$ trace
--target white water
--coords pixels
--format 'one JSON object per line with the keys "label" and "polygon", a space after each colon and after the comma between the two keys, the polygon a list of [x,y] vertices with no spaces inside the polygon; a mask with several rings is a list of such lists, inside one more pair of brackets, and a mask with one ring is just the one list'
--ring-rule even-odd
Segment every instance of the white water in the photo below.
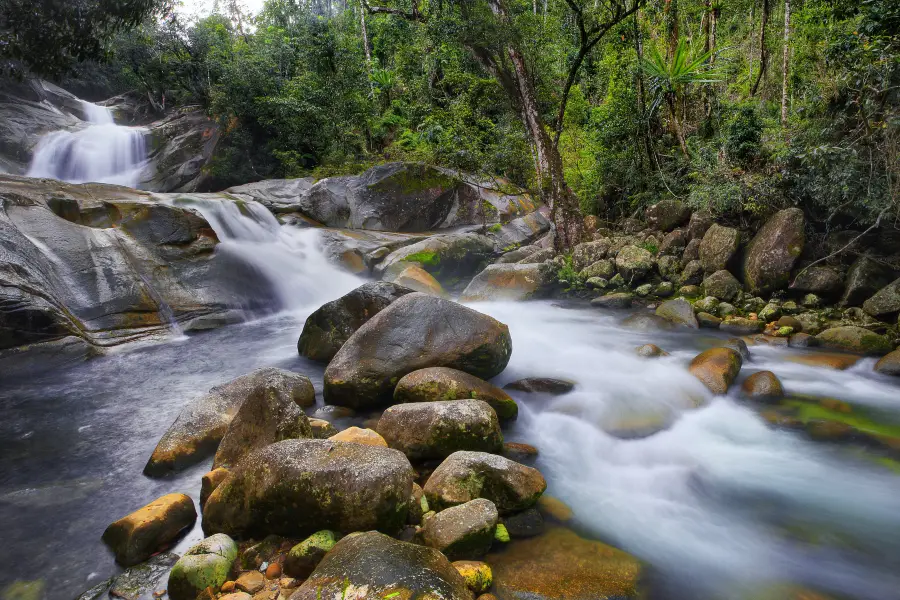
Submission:
{"label": "white water", "polygon": [[115,125],[110,109],[84,101],[83,106],[89,125],[76,131],[58,131],[47,134],[38,142],[27,175],[31,177],[45,177],[75,183],[95,182],[108,183],[136,187],[147,160],[145,129]]}

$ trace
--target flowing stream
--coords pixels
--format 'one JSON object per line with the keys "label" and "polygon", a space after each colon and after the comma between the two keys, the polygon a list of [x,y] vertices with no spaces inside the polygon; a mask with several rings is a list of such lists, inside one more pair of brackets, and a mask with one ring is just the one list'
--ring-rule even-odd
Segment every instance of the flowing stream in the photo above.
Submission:
{"label": "flowing stream", "polygon": [[146,142],[144,129],[116,125],[110,110],[105,107],[82,101],[88,126],[74,131],[56,131],[47,134],[38,142],[27,175],[31,177],[51,178],[74,183],[96,182],[107,183],[136,187],[147,162]]}
{"label": "flowing stream", "polygon": [[[549,493],[572,505],[578,530],[617,545],[647,561],[662,581],[663,598],[748,598],[745,593],[772,583],[795,582],[858,599],[884,600],[900,596],[900,475],[846,448],[816,444],[795,433],[773,430],[735,396],[713,397],[685,370],[691,356],[716,342],[715,335],[695,332],[634,331],[620,325],[626,314],[540,302],[519,304],[487,303],[474,306],[510,325],[514,351],[508,369],[495,380],[500,384],[526,376],[566,377],[578,383],[574,392],[557,398],[517,395],[522,411],[506,438],[535,444],[541,452],[537,465],[549,480]],[[23,360],[0,379],[0,519],[4,524],[4,544],[0,545],[0,587],[16,579],[45,579],[49,600],[68,600],[118,570],[99,538],[107,524],[167,492],[182,491],[198,498],[201,475],[210,467],[208,461],[164,480],[144,477],[141,470],[158,440],[186,402],[217,384],[261,366],[278,366],[306,374],[314,381],[321,406],[322,367],[297,356],[296,342],[306,316],[324,302],[342,295],[362,282],[330,265],[319,249],[316,231],[281,227],[263,207],[251,203],[197,203],[222,240],[219,249],[241,259],[272,282],[274,316],[151,345],[123,347],[101,359],[50,369]],[[791,393],[824,394],[876,408],[900,422],[900,387],[891,379],[873,374],[869,359],[845,372],[789,362],[792,351],[753,347],[754,359],[743,368],[742,377],[758,369],[773,369]],[[636,440],[608,434],[636,423],[666,424],[665,430]],[[652,341],[672,353],[655,361],[637,358],[633,347]],[[200,538],[199,523],[178,548]]]}

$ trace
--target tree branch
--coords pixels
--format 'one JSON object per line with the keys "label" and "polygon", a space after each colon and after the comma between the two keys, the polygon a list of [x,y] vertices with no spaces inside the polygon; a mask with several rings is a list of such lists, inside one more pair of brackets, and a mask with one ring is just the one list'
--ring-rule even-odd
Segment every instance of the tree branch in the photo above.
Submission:
{"label": "tree branch", "polygon": [[412,21],[423,22],[427,19],[418,11],[417,3],[413,2],[413,7],[411,12],[407,12],[401,9],[383,6],[372,6],[365,0],[361,0],[361,4],[368,13],[373,14],[386,14],[393,15]]}

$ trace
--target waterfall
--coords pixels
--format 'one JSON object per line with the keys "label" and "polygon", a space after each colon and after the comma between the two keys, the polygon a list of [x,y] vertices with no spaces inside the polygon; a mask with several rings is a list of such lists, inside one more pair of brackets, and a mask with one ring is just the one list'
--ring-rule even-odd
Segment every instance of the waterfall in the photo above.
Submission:
{"label": "waterfall", "polygon": [[145,129],[120,126],[115,124],[110,109],[83,101],[84,114],[89,125],[76,131],[54,131],[43,136],[36,147],[27,175],[31,177],[46,177],[74,183],[96,182],[107,183],[136,187],[147,160]]}

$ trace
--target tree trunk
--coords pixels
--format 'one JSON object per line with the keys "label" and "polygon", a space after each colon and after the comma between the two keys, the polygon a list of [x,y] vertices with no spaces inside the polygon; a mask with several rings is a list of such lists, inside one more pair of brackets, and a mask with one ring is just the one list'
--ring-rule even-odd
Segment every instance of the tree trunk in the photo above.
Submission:
{"label": "tree trunk", "polygon": [[768,62],[768,53],[765,42],[765,35],[769,14],[769,0],[762,0],[762,10],[760,24],[760,34],[759,38],[760,56],[760,66],[759,71],[750,91],[751,97],[756,95],[760,84],[767,68]]}
{"label": "tree trunk", "polygon": [[677,0],[665,0],[666,30],[667,47],[666,56],[667,62],[671,63],[673,57],[678,44],[679,34],[678,11]]}
{"label": "tree trunk", "polygon": [[653,160],[652,147],[647,120],[645,99],[646,95],[643,70],[641,66],[643,61],[643,57],[641,36],[639,24],[639,11],[636,11],[633,18],[634,40],[637,63],[637,93],[636,97],[639,122],[639,135],[643,140],[648,160],[652,164]]}
{"label": "tree trunk", "polygon": [[688,149],[679,117],[679,112],[678,108],[679,104],[677,96],[675,93],[667,93],[665,99],[673,121],[673,126],[681,149],[686,158],[690,158],[690,153]]}
{"label": "tree trunk", "polygon": [[788,86],[789,64],[789,58],[790,52],[789,48],[790,36],[790,17],[791,11],[790,0],[785,0],[784,32],[783,47],[783,76],[782,87],[781,110],[781,123],[783,127],[787,125],[788,111]]}

